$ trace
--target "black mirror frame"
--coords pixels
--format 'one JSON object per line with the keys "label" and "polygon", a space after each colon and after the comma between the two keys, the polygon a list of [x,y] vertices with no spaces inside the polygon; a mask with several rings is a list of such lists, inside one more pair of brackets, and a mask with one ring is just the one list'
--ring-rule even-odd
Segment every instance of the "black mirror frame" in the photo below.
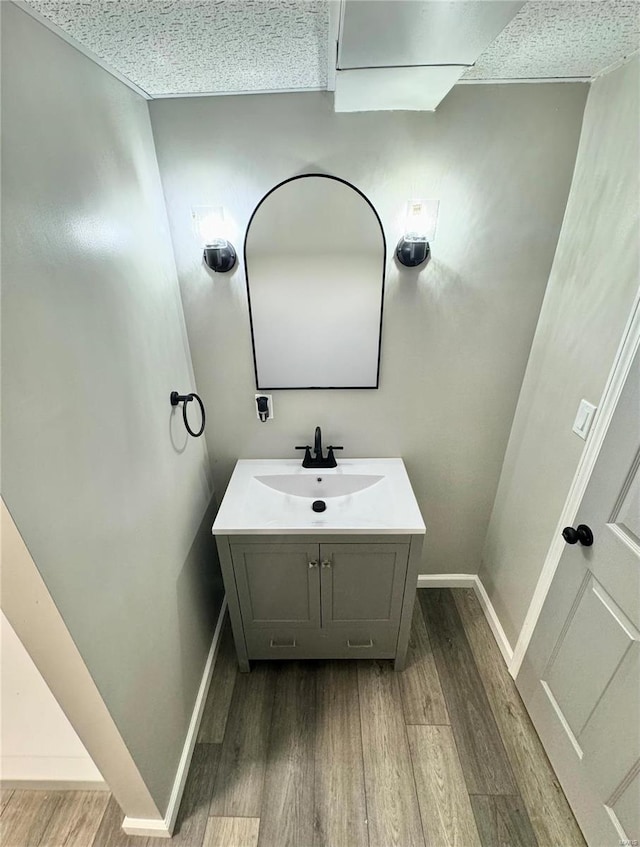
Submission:
{"label": "black mirror frame", "polygon": [[[309,173],[294,176],[280,182],[267,192],[258,203],[252,213],[246,228],[243,249],[243,253],[250,326],[256,391],[295,390],[374,390],[379,388],[380,378],[381,349],[387,255],[387,245],[383,226],[378,212],[367,196],[353,184],[346,180],[329,174],[319,173]],[[383,255],[381,289],[380,320],[378,332],[378,350],[375,385],[359,386],[263,386],[259,385],[249,278],[249,271],[247,259],[247,240],[255,215],[268,197],[284,185],[297,180],[310,178],[320,178],[333,180],[347,186],[363,198],[374,214],[380,229],[383,245]]]}

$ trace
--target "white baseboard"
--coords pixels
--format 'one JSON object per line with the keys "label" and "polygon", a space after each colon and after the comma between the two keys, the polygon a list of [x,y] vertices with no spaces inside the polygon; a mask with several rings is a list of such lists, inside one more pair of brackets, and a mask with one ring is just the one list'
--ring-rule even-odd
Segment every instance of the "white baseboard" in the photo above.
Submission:
{"label": "white baseboard", "polygon": [[30,779],[0,779],[0,790],[27,790],[50,791],[110,791],[109,787],[105,781],[81,780]]}
{"label": "white baseboard", "polygon": [[418,576],[417,585],[418,588],[455,587],[475,587],[475,583],[477,579],[477,575],[473,574],[423,574]]}
{"label": "white baseboard", "polygon": [[221,608],[199,688],[173,786],[167,810],[164,819],[149,819],[125,817],[122,824],[122,828],[126,834],[137,836],[164,837],[168,838],[172,836],[200,726],[202,719],[220,642],[220,636],[227,608],[227,600],[225,595]]}
{"label": "white baseboard", "polygon": [[122,828],[125,833],[129,835],[143,837],[154,837],[171,839],[172,833],[168,828],[167,819],[152,819],[134,818],[126,816],[122,823]]}
{"label": "white baseboard", "polygon": [[[58,755],[1,755],[0,760],[0,785],[14,789],[18,784],[21,789],[48,790],[90,790],[93,785],[100,791],[105,782],[86,750],[83,755],[62,756]],[[41,700],[37,705],[42,708],[42,713],[47,716],[46,725],[51,725],[52,738],[62,738],[61,745],[68,737],[64,723],[47,723],[56,717],[56,713],[46,711],[49,704],[46,700]],[[10,737],[13,743],[19,745],[26,725],[21,726],[17,723],[13,703],[10,717],[3,728],[11,727]],[[37,689],[27,688],[28,681],[21,692],[29,703],[29,697],[37,693]],[[27,674],[36,667],[23,666],[19,669],[24,671],[24,678],[28,680]],[[37,739],[47,740],[45,736],[38,734]],[[76,789],[77,785],[88,786],[88,788]],[[5,720],[4,703],[2,719]],[[8,683],[3,678],[3,687]]]}
{"label": "white baseboard", "polygon": [[508,667],[511,663],[513,656],[513,650],[506,636],[497,614],[481,581],[477,574],[424,574],[418,576],[417,587],[422,588],[447,587],[451,588],[472,587],[474,590],[488,622],[495,640]]}
{"label": "white baseboard", "polygon": [[478,576],[475,582],[474,589],[481,605],[498,646],[508,667],[513,657],[513,650],[484,586]]}

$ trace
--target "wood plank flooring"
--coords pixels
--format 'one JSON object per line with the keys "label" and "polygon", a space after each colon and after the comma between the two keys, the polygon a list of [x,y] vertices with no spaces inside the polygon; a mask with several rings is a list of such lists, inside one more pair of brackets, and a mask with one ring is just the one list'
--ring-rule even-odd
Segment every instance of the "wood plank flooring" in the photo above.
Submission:
{"label": "wood plank flooring", "polygon": [[507,670],[474,594],[471,590],[425,589],[418,592],[406,671],[394,673],[391,661],[253,663],[250,675],[238,674],[227,622],[173,840],[129,837],[121,831],[122,811],[106,792],[2,791],[0,809],[0,844],[4,847],[166,847],[174,843],[183,847],[586,847],[582,837]]}
{"label": "wood plank flooring", "polygon": [[540,845],[573,845],[582,843],[582,836],[557,778],[548,779],[553,772],[539,738],[533,729],[527,712],[504,663],[496,660],[498,649],[483,612],[472,589],[461,589],[453,592],[456,605],[515,776],[530,819]]}
{"label": "wood plank flooring", "polygon": [[84,791],[60,792],[61,798],[50,819],[39,842],[39,847],[86,847],[89,838],[96,834],[100,822],[109,800],[108,792]]}
{"label": "wood plank flooring", "polygon": [[425,839],[427,847],[481,847],[470,800],[467,790],[452,731],[449,726],[415,726],[407,727]]}
{"label": "wood plank flooring", "polygon": [[484,845],[490,844],[499,847],[506,845],[513,847],[528,847],[531,843],[535,843],[535,836],[528,816],[520,797],[507,795],[471,795],[471,801],[480,836]]}
{"label": "wood plank flooring", "polygon": [[405,670],[399,674],[399,682],[402,698],[404,717],[407,725],[436,725],[449,724],[449,717],[430,642],[419,602],[415,602],[414,610]]}
{"label": "wood plank flooring", "polygon": [[9,801],[13,793],[13,789],[2,789],[0,792],[0,815],[1,815],[5,807]]}
{"label": "wood plank flooring", "polygon": [[358,681],[364,760],[365,787],[367,799],[370,847],[388,847],[395,844],[404,847],[424,847],[424,839],[408,742],[397,675],[390,662],[371,661],[358,663]]}
{"label": "wood plank flooring", "polygon": [[238,668],[231,629],[228,618],[221,634],[220,645],[215,667],[215,686],[211,684],[198,736],[198,742],[219,744],[223,742],[232,697],[235,685]]}
{"label": "wood plank flooring", "polygon": [[472,794],[517,794],[517,788],[502,740],[475,662],[450,593],[447,589],[421,590],[419,599],[433,643],[436,665],[452,720],[452,727],[468,790]]}
{"label": "wood plank flooring", "polygon": [[300,844],[312,845],[313,839],[314,805],[314,782],[316,686],[315,670],[310,662],[285,662],[276,664],[272,669],[276,681],[265,773],[258,843],[259,847],[274,845],[281,847],[296,847]]}
{"label": "wood plank flooring", "polygon": [[254,669],[248,674],[238,674],[230,707],[230,713],[222,747],[221,758],[210,806],[210,815],[228,817],[261,817],[263,787],[276,677],[276,668],[268,662],[254,663]]}
{"label": "wood plank flooring", "polygon": [[257,847],[260,827],[260,820],[256,818],[248,818],[210,817],[208,823],[203,847],[250,847]]}
{"label": "wood plank flooring", "polygon": [[352,845],[368,844],[367,823],[367,805],[365,787],[357,669],[356,662],[322,662],[317,665],[316,676],[317,704],[316,721],[314,799],[314,847],[334,847],[338,845]]}

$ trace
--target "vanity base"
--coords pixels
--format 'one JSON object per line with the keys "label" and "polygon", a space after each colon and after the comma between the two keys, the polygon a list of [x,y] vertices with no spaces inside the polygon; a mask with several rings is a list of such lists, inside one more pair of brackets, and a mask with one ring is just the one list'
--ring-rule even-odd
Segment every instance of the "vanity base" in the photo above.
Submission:
{"label": "vanity base", "polygon": [[397,672],[405,666],[423,539],[423,535],[344,535],[238,536],[216,535],[239,666],[242,672],[250,671],[249,660],[346,659],[391,659]]}

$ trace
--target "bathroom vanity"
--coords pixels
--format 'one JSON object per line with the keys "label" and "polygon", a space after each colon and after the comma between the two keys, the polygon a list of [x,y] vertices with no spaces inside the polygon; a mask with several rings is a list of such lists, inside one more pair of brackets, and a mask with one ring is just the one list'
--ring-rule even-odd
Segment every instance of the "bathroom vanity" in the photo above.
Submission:
{"label": "bathroom vanity", "polygon": [[[213,527],[221,563],[239,666],[248,672],[250,659],[369,658],[394,659],[397,671],[404,667],[425,528],[402,459],[343,460],[335,469],[304,469],[297,460],[248,460],[238,461]],[[320,501],[326,506],[320,513],[312,508]]]}

